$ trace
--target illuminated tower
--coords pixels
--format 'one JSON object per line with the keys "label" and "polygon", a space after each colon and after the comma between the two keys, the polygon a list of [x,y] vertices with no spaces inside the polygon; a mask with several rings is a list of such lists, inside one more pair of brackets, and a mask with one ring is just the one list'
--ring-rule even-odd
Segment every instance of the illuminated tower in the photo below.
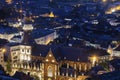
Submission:
{"label": "illuminated tower", "polygon": [[54,18],[55,16],[53,12],[52,11],[49,15],[50,18]]}

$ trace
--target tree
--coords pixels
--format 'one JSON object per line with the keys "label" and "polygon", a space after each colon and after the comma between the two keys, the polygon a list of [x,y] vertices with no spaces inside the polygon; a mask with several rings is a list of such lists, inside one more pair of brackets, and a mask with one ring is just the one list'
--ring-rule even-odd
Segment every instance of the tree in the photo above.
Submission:
{"label": "tree", "polygon": [[11,73],[12,69],[12,66],[10,60],[8,60],[6,66],[7,72],[10,73]]}
{"label": "tree", "polygon": [[99,64],[101,66],[107,71],[109,72],[110,71],[109,68],[109,63],[107,62],[103,62]]}

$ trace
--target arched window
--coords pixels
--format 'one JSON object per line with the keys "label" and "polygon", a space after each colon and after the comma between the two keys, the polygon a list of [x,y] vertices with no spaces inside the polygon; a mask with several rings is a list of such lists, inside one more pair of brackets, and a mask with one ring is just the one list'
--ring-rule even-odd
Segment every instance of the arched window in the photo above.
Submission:
{"label": "arched window", "polygon": [[65,78],[61,78],[60,80],[67,80]]}
{"label": "arched window", "polygon": [[50,78],[48,78],[48,80],[53,80]]}
{"label": "arched window", "polygon": [[69,79],[67,80],[74,80],[71,78]]}
{"label": "arched window", "polygon": [[49,66],[48,69],[48,77],[53,77],[53,70],[51,66]]}

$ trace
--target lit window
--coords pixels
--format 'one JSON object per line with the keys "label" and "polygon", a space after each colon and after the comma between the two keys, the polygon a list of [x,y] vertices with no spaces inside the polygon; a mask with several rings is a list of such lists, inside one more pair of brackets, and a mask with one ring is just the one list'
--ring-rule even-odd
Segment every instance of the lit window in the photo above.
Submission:
{"label": "lit window", "polygon": [[30,61],[31,60],[29,55],[28,57],[28,61]]}
{"label": "lit window", "polygon": [[27,55],[25,55],[24,60],[27,60]]}
{"label": "lit window", "polygon": [[49,67],[48,68],[48,77],[53,77],[53,70],[51,66]]}
{"label": "lit window", "polygon": [[49,58],[50,57],[53,55],[49,54]]}
{"label": "lit window", "polygon": [[46,63],[47,62],[50,60],[46,59]]}
{"label": "lit window", "polygon": [[52,60],[52,62],[55,62],[55,60]]}
{"label": "lit window", "polygon": [[21,54],[20,59],[23,60],[24,58],[23,54],[22,56]]}

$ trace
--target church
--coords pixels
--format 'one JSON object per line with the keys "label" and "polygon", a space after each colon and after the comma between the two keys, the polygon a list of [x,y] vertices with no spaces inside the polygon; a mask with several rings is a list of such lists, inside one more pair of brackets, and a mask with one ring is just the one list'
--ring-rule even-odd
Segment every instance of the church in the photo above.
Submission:
{"label": "church", "polygon": [[[88,73],[91,68],[102,62],[109,60],[109,55],[105,50],[90,48],[92,47],[77,48],[61,46],[63,47],[52,47],[44,45],[36,45],[32,46],[25,44],[16,44],[18,45],[8,46],[13,50],[10,50],[9,54],[16,54],[24,49],[25,49],[24,52],[28,51],[29,51],[29,58],[25,58],[26,55],[28,55],[28,52],[26,53],[19,53],[19,55],[22,55],[22,58],[17,57],[16,60],[11,55],[12,66],[12,70],[11,75],[15,75],[13,74],[17,71],[21,71],[27,74],[28,73],[30,73],[32,75],[36,75],[38,76],[40,80],[82,80],[80,79],[84,80],[88,77]],[[15,50],[12,48],[18,48]],[[27,48],[24,48],[25,47]]]}

